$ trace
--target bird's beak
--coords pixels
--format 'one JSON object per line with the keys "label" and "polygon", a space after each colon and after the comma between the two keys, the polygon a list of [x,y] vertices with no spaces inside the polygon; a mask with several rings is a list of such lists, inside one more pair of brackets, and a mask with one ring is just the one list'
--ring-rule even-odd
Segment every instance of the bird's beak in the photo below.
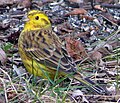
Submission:
{"label": "bird's beak", "polygon": [[27,19],[26,17],[23,21],[25,22],[29,21],[28,17]]}
{"label": "bird's beak", "polygon": [[25,15],[23,21],[24,22],[25,22],[29,21],[29,17],[28,19],[27,15]]}

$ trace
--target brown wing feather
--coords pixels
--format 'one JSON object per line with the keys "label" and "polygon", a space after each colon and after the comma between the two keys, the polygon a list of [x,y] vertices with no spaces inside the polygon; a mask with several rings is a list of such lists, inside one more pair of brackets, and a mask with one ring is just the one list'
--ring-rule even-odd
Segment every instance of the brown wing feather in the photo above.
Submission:
{"label": "brown wing feather", "polygon": [[75,71],[76,69],[75,65],[74,64],[73,62],[72,64],[72,59],[70,58],[68,54],[64,48],[62,48],[62,45],[59,39],[56,35],[56,34],[51,31],[52,30],[47,30],[41,29],[43,30],[39,30],[28,32],[24,32],[27,34],[24,34],[25,36],[24,40],[23,45],[25,49],[25,52],[33,59],[47,66],[53,68],[51,69],[56,69],[59,65],[59,70],[67,72]]}

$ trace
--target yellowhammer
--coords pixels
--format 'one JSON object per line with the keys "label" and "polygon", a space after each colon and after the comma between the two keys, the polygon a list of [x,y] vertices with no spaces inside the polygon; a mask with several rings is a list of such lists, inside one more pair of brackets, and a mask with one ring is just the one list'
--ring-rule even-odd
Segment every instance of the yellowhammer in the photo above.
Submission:
{"label": "yellowhammer", "polygon": [[28,14],[28,21],[27,21],[21,34],[20,35],[18,42],[19,53],[24,64],[29,73],[33,74],[33,75],[42,77],[48,79],[54,79],[56,72],[58,72],[58,76],[66,76],[72,73],[73,73],[73,78],[77,79],[79,81],[88,86],[98,93],[102,94],[105,93],[105,90],[101,87],[97,85],[93,82],[87,78],[83,77],[80,73],[77,72],[77,68],[75,63],[74,63],[72,59],[67,52],[64,45],[61,42],[59,38],[52,30],[51,24],[49,19],[42,11],[36,10],[31,10]]}

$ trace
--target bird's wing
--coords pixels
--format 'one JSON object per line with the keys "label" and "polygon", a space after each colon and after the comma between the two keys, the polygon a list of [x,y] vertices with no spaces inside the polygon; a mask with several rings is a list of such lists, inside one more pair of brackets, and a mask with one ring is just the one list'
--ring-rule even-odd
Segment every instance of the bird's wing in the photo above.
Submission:
{"label": "bird's wing", "polygon": [[59,39],[56,35],[55,33],[50,30],[46,30],[42,29],[43,30],[38,30],[34,31],[36,30],[29,32],[23,32],[25,33],[24,36],[24,40],[23,45],[25,49],[25,51],[31,58],[35,60],[39,63],[43,64],[56,70],[58,68],[63,71],[67,72],[76,71],[76,67],[71,58],[68,54],[66,50],[62,46],[62,44]]}
{"label": "bird's wing", "polygon": [[[76,71],[76,67],[72,62],[72,60],[65,49],[66,48],[62,48],[62,45],[58,39],[58,37],[54,34],[53,33],[48,35],[51,31],[41,30],[43,31],[35,31],[27,32],[23,32],[24,34],[24,38],[22,43],[23,43],[25,53],[31,58],[35,60],[39,63],[45,65],[49,68],[55,70],[57,70],[57,68],[61,71],[68,73],[71,73],[71,71]],[[91,88],[98,93],[104,93],[104,89],[100,87],[90,80],[86,78],[83,78],[84,76],[77,72],[76,73],[74,76],[75,79],[86,85]]]}

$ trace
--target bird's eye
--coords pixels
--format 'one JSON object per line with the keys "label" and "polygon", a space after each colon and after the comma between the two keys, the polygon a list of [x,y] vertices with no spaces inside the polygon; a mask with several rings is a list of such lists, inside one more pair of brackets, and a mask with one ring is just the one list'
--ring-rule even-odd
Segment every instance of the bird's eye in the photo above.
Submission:
{"label": "bird's eye", "polygon": [[39,20],[39,16],[36,16],[35,19],[38,20]]}

